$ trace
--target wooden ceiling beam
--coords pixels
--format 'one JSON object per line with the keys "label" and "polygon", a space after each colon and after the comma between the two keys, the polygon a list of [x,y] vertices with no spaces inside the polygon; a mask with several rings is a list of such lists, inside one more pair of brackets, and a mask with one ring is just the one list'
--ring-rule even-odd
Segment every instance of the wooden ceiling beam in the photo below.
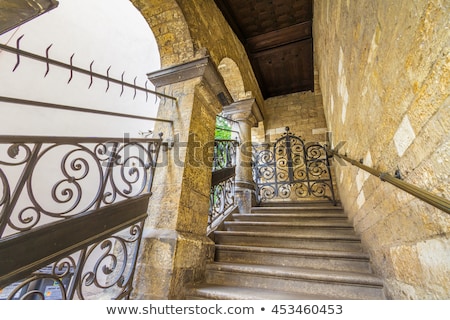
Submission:
{"label": "wooden ceiling beam", "polygon": [[247,45],[249,49],[253,53],[286,45],[292,43],[312,38],[312,23],[313,22],[309,21],[301,23],[297,24],[281,29],[270,32],[256,36],[246,39]]}

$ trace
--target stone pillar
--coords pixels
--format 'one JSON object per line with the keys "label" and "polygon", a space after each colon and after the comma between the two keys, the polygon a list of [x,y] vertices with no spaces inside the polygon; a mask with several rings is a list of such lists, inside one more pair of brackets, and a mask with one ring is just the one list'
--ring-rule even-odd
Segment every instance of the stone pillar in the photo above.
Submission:
{"label": "stone pillar", "polygon": [[233,128],[240,133],[239,134],[241,144],[237,151],[236,160],[235,196],[235,197],[240,213],[246,213],[250,212],[251,207],[256,204],[256,188],[253,179],[251,162],[252,158],[251,128],[256,125],[262,120],[262,116],[254,98],[236,101],[232,104],[223,108],[223,114],[226,116],[230,116],[232,120],[236,121]]}
{"label": "stone pillar", "polygon": [[158,112],[158,118],[170,119],[174,121],[173,125],[162,123],[156,123],[154,133],[163,132],[163,139],[174,143],[161,151],[154,179],[146,223],[137,266],[133,299],[184,299],[184,289],[188,283],[199,280],[203,277],[206,262],[213,257],[214,244],[206,235],[208,217],[212,159],[216,115],[222,110],[222,104],[229,104],[232,100],[215,66],[207,56],[194,61],[165,69],[149,74],[148,78],[155,84],[157,91],[177,98],[176,102],[163,97]]}

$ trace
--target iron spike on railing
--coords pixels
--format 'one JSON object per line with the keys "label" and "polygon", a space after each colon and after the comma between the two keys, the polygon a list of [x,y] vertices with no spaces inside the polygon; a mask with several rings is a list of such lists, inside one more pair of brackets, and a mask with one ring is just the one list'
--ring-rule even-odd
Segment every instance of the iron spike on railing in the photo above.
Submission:
{"label": "iron spike on railing", "polygon": [[70,76],[67,83],[69,84],[71,81],[73,77],[73,58],[75,54],[76,53],[73,53],[70,58]]}
{"label": "iron spike on railing", "polygon": [[134,79],[134,83],[133,81],[134,85],[134,92],[133,101],[136,97],[137,91],[136,87],[136,83],[137,75]]}
{"label": "iron spike on railing", "polygon": [[107,84],[106,91],[104,92],[108,92],[110,85],[109,77],[109,73],[111,68],[111,65],[110,65],[107,70],[107,80],[106,78]]}
{"label": "iron spike on railing", "polygon": [[125,71],[124,71],[121,76],[121,89],[120,98],[123,94],[124,90],[124,77]]}
{"label": "iron spike on railing", "polygon": [[49,57],[49,52],[51,48],[53,45],[54,44],[50,44],[46,49],[46,71],[44,77],[45,78],[48,74],[50,70]]}
{"label": "iron spike on railing", "polygon": [[24,36],[24,34],[22,35],[16,40],[17,56],[17,60],[16,64],[13,69],[13,72],[15,72],[20,63],[20,42],[21,40]]}
{"label": "iron spike on railing", "polygon": [[[130,87],[136,90],[144,91],[146,94],[146,102],[148,102],[149,93],[155,95],[157,102],[157,98],[174,100],[173,101],[178,108],[178,102],[177,98],[148,88],[146,81],[145,88],[131,83],[125,82],[124,77],[125,71],[123,72],[121,81],[120,79],[113,78],[108,75],[99,74],[94,72],[92,67],[94,60],[91,63],[90,69],[85,69],[78,67],[73,64],[73,58],[75,54],[72,54],[69,64],[49,58],[49,51],[51,46],[47,47],[47,55],[45,56],[39,55],[20,49],[20,42],[24,35],[21,35],[16,41],[16,47],[12,47],[0,43],[0,50],[4,50],[17,56],[17,60],[13,68],[12,72],[16,71],[21,62],[21,58],[25,57],[31,59],[47,64],[47,75],[49,72],[49,65],[53,65],[70,70],[70,75],[67,84],[72,81],[74,73],[77,72],[90,76],[90,81],[89,88],[93,85],[93,77],[107,81],[107,92],[111,82],[122,86],[121,95],[122,97],[125,86]],[[165,99],[161,102],[166,102]]]}
{"label": "iron spike on railing", "polygon": [[88,89],[90,89],[93,83],[93,65],[95,60],[93,60],[90,64],[90,83]]}

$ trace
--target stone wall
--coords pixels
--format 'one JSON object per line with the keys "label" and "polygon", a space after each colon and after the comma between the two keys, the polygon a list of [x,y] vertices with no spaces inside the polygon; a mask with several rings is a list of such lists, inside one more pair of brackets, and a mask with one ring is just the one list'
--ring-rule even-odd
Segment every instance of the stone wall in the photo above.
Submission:
{"label": "stone wall", "polygon": [[273,142],[281,136],[287,126],[296,135],[301,137],[306,142],[317,142],[324,143],[328,140],[326,136],[327,130],[326,120],[324,112],[323,102],[319,80],[319,73],[315,67],[314,74],[314,92],[309,91],[285,95],[269,98],[264,101],[264,121],[260,122],[257,127],[252,128],[252,140],[255,144]]}
{"label": "stone wall", "polygon": [[[393,174],[398,168],[405,181],[444,197],[450,198],[449,178],[450,168],[450,45],[450,31],[448,24],[450,17],[450,5],[448,1],[434,0],[422,0],[334,1],[315,1],[313,34],[315,41],[315,57],[318,68],[326,118],[333,144],[346,143],[339,151],[356,160],[362,159],[365,165]],[[335,167],[342,203],[373,260],[375,271],[384,277],[389,296],[396,299],[450,299],[450,219],[449,215],[358,169],[344,163]]]}
{"label": "stone wall", "polygon": [[285,128],[289,127],[291,132],[300,137],[306,142],[325,142],[327,129],[321,95],[317,95],[312,92],[302,92],[293,94],[275,97],[265,100],[265,121],[257,128],[252,129],[253,133],[252,142],[273,142],[279,138],[285,132]]}

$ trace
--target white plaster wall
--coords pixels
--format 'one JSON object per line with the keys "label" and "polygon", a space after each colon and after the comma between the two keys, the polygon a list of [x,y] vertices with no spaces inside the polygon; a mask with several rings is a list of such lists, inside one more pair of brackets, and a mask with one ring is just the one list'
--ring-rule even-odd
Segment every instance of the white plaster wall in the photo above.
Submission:
{"label": "white plaster wall", "polygon": [[[146,21],[133,5],[127,0],[59,0],[59,7],[7,33],[0,35],[0,43],[15,47],[17,38],[24,35],[20,43],[21,49],[45,56],[46,48],[53,44],[49,51],[49,58],[67,63],[70,61],[70,57],[74,52],[73,65],[88,70],[93,60],[93,72],[105,74],[110,65],[110,77],[120,79],[123,72],[125,82],[133,83],[135,76],[138,85],[143,87],[146,80],[146,73],[160,68],[160,59],[155,39]],[[75,73],[71,82],[67,84],[70,75],[70,71],[52,66],[48,75],[44,78],[46,67],[44,63],[22,58],[19,67],[12,73],[17,58],[14,54],[0,51],[0,96],[19,98],[114,112],[156,117],[158,103],[155,96],[150,95],[147,102],[145,94],[138,91],[134,100],[134,89],[126,88],[121,96],[121,86],[112,84],[106,94],[107,81],[94,78],[92,87],[88,89],[90,81],[88,76]],[[0,103],[0,135],[107,136],[122,137],[126,132],[133,136],[139,136],[139,131],[147,131],[153,127],[153,123],[145,120],[133,120],[106,116],[38,108],[4,103]],[[149,81],[148,88],[153,88]]]}

